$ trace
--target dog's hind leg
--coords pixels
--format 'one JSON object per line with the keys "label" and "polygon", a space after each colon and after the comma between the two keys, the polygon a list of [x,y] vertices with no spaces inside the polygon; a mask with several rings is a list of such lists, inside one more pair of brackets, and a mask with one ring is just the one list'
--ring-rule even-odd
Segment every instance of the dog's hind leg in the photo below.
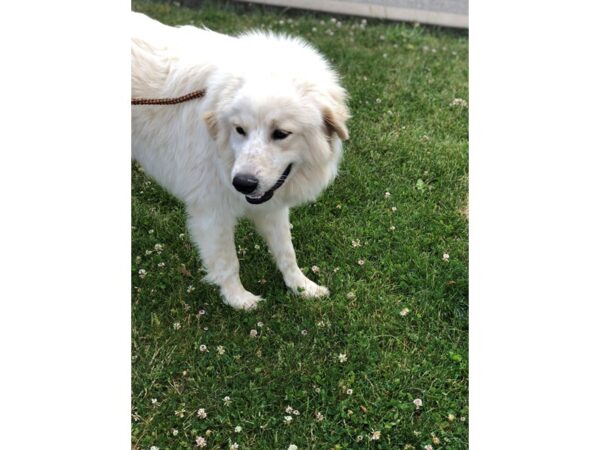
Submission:
{"label": "dog's hind leg", "polygon": [[278,211],[267,214],[258,214],[251,216],[259,232],[267,242],[277,265],[283,276],[286,284],[293,292],[307,298],[320,297],[329,295],[329,291],[326,287],[320,286],[306,277],[299,268],[296,259],[295,251],[292,243],[289,218],[289,208],[284,208]]}
{"label": "dog's hind leg", "polygon": [[261,298],[244,289],[239,277],[239,263],[235,249],[234,236],[234,230],[235,222],[218,217],[205,210],[196,212],[188,208],[188,227],[191,237],[198,249],[207,272],[205,280],[218,285],[224,302],[236,309],[254,309]]}

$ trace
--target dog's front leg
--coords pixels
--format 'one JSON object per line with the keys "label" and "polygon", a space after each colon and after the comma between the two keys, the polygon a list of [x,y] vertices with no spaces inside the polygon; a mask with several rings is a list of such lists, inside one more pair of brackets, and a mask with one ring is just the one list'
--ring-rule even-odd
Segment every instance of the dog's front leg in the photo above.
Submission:
{"label": "dog's front leg", "polygon": [[289,219],[289,209],[285,208],[278,211],[266,214],[256,214],[252,218],[259,232],[267,242],[278,268],[281,272],[284,278],[286,285],[295,293],[307,298],[316,297],[320,297],[329,295],[329,291],[326,287],[320,286],[306,277],[298,267],[294,248],[292,243]]}
{"label": "dog's front leg", "polygon": [[192,239],[197,246],[207,272],[205,280],[219,286],[224,302],[236,309],[254,309],[261,298],[244,289],[239,277],[239,262],[235,250],[234,235],[235,219],[228,220],[218,217],[205,211],[201,212],[188,211],[188,226]]}

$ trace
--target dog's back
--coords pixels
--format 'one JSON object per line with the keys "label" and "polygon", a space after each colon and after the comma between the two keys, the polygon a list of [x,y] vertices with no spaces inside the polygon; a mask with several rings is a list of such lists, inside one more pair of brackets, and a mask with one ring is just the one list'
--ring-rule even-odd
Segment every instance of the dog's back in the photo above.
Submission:
{"label": "dog's back", "polygon": [[229,52],[230,44],[235,38],[208,30],[191,26],[174,27],[168,26],[139,13],[132,13],[132,35],[131,39],[132,63],[132,97],[153,97],[186,95],[190,90],[200,89],[199,85],[222,55]]}

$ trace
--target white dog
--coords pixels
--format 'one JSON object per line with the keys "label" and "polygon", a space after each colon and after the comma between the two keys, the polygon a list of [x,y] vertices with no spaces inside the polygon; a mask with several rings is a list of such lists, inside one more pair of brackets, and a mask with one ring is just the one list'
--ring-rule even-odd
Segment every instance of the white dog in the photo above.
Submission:
{"label": "white dog", "polygon": [[234,239],[234,226],[240,217],[249,217],[267,242],[287,286],[294,292],[306,297],[328,296],[329,291],[306,277],[298,267],[290,233],[289,207],[314,199],[335,178],[342,153],[342,140],[348,139],[346,93],[339,84],[337,75],[322,56],[301,39],[253,31],[235,38],[192,26],[169,27],[138,13],[133,13],[132,58],[132,98],[174,98],[205,88],[205,97],[174,105],[132,105],[132,155],[150,176],[186,204],[190,236],[197,246],[208,274],[206,280],[218,285],[225,303],[240,309],[253,309],[261,298],[247,291],[241,283]]}

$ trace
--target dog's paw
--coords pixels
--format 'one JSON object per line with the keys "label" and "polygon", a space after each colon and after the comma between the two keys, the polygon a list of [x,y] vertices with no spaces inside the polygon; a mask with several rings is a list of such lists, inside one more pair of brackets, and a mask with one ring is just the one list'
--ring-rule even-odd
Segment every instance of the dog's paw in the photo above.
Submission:
{"label": "dog's paw", "polygon": [[306,288],[300,292],[301,297],[306,298],[315,298],[326,297],[330,295],[330,291],[327,287],[318,285],[314,282]]}
{"label": "dog's paw", "polygon": [[248,291],[244,291],[240,294],[224,296],[223,299],[224,303],[230,306],[235,309],[242,310],[252,310],[256,308],[258,303],[264,300],[262,297],[255,295]]}
{"label": "dog's paw", "polygon": [[308,278],[304,277],[302,281],[294,286],[289,287],[295,294],[299,295],[304,298],[316,298],[329,296],[329,290],[327,287],[321,286],[317,284]]}

